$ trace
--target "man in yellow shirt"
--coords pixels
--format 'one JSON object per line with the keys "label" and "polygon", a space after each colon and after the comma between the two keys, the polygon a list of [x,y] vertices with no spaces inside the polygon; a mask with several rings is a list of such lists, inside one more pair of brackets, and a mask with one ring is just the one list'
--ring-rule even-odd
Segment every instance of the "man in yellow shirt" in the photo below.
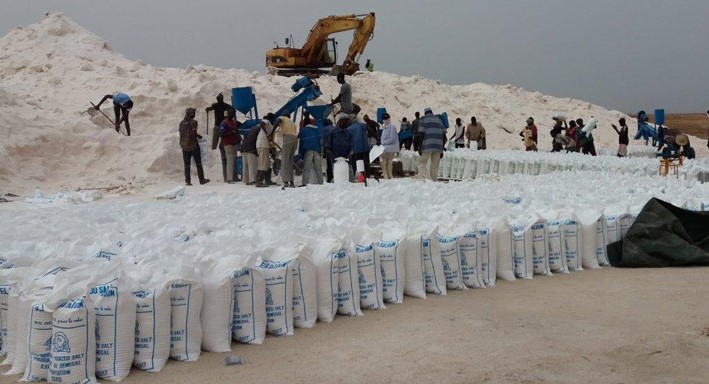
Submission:
{"label": "man in yellow shirt", "polygon": [[298,144],[298,130],[297,126],[290,118],[288,113],[286,112],[276,120],[275,127],[280,130],[283,137],[283,146],[281,154],[282,155],[281,176],[284,187],[295,187],[294,182],[293,170],[294,168],[294,158]]}

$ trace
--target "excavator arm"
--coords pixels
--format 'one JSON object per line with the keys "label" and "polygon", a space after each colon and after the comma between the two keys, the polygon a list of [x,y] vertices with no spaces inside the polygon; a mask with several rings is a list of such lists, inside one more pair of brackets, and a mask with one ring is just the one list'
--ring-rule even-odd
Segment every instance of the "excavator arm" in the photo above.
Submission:
{"label": "excavator arm", "polygon": [[345,67],[354,63],[356,54],[361,54],[372,36],[375,24],[375,15],[373,12],[365,15],[357,15],[353,14],[332,16],[319,20],[310,31],[308,38],[302,49],[303,53],[309,62],[313,61],[322,50],[329,35],[349,30],[355,30],[353,39],[344,62]]}
{"label": "excavator arm", "polygon": [[[353,74],[358,68],[356,61],[358,54],[362,54],[367,44],[372,37],[375,24],[375,16],[374,12],[360,15],[351,14],[330,16],[317,21],[310,31],[307,39],[302,48],[281,48],[277,47],[268,51],[266,64],[281,70],[298,72],[302,69],[308,71],[326,66],[333,66],[333,72],[343,71],[348,74]],[[328,37],[335,33],[354,30],[353,38],[342,66],[333,65],[334,57],[329,61],[324,59],[327,50],[328,40],[334,40]]]}

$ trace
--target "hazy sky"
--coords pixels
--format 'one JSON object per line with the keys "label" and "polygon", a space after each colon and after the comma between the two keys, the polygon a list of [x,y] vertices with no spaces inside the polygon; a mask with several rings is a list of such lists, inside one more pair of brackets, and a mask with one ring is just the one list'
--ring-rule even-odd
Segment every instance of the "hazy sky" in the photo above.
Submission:
{"label": "hazy sky", "polygon": [[[47,11],[57,10],[109,41],[114,48],[128,57],[154,65],[183,67],[188,64],[202,64],[265,71],[265,50],[292,34],[298,47],[303,43],[311,26],[319,18],[334,14],[377,12],[374,40],[369,43],[361,62],[371,57],[377,70],[409,75],[418,74],[452,84],[479,82],[515,85],[555,96],[581,99],[626,112],[664,108],[668,113],[705,111],[709,106],[709,0],[569,0],[411,1],[404,0],[350,1],[328,0],[272,1],[206,0],[198,1],[170,0],[74,1],[1,0],[0,33],[40,20]],[[340,61],[349,44],[351,33],[338,34]]]}

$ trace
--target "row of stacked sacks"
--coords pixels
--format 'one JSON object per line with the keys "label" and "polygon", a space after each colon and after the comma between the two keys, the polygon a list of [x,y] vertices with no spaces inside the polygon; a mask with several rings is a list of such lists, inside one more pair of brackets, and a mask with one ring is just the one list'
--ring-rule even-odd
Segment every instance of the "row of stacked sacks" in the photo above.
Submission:
{"label": "row of stacked sacks", "polygon": [[187,361],[198,359],[202,350],[218,352],[231,350],[233,343],[262,344],[266,335],[285,336],[321,321],[332,321],[339,315],[356,316],[406,299],[455,290],[491,288],[498,279],[511,280],[597,268],[608,263],[605,245],[623,237],[644,203],[653,196],[692,210],[709,206],[709,184],[654,177],[632,178],[597,172],[563,172],[537,176],[515,175],[498,180],[486,179],[448,184],[401,180],[391,183],[327,185],[283,191],[277,190],[186,194],[173,200],[107,199],[84,204],[73,202],[56,204],[16,203],[0,211],[0,349],[9,372],[31,381],[90,382],[98,378],[121,380],[133,366],[148,371],[159,371],[168,359]]}
{"label": "row of stacked sacks", "polygon": [[[256,258],[210,260],[199,274],[180,271],[157,273],[163,261],[133,265],[124,263],[119,250],[98,254],[92,263],[76,267],[64,267],[43,271],[28,266],[0,270],[0,323],[2,327],[2,352],[11,368],[6,374],[20,374],[25,381],[92,382],[98,378],[118,381],[126,377],[132,366],[151,372],[159,372],[168,360],[193,361],[199,358],[201,350],[216,352],[230,351],[232,341],[260,345],[268,334],[275,336],[293,335],[295,328],[311,328],[319,321],[332,322],[336,315],[361,316],[363,310],[384,309],[388,303],[403,303],[405,295],[424,299],[427,294],[445,295],[447,291],[494,287],[497,278],[508,280],[575,271],[607,265],[606,245],[620,238],[633,222],[633,215],[627,213],[599,215],[590,211],[580,215],[559,215],[553,219],[522,217],[485,227],[464,226],[445,228],[426,223],[409,230],[357,231],[346,238],[326,238],[317,240],[313,246],[300,246],[296,249],[266,249]],[[141,269],[153,272],[141,275]]]}
{"label": "row of stacked sacks", "polygon": [[[575,153],[555,153],[511,151],[475,151],[467,149],[458,149],[446,151],[440,161],[438,179],[461,180],[480,178],[486,175],[508,175],[517,174],[538,175],[554,172],[577,171],[586,171],[607,172],[624,175],[635,176],[650,176],[658,174],[658,160],[653,157],[618,158],[613,156],[598,156],[594,157]],[[700,173],[709,171],[709,160],[705,159],[686,160],[680,171],[680,178],[685,179],[696,179]],[[404,172],[417,172],[419,156],[418,152],[402,150],[398,155]]]}

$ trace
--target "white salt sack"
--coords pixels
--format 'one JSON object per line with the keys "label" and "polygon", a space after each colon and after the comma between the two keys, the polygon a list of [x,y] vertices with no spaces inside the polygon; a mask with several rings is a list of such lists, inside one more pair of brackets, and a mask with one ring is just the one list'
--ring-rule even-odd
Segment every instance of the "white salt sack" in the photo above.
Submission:
{"label": "white salt sack", "polygon": [[136,368],[151,372],[159,372],[168,360],[170,352],[170,332],[171,306],[169,293],[163,286],[152,289],[141,290],[133,292],[136,303],[136,315],[133,364]]}
{"label": "white salt sack", "polygon": [[242,343],[257,344],[262,344],[265,338],[266,328],[265,291],[265,282],[261,271],[254,268],[245,268],[234,272],[232,280],[233,286],[234,303],[232,326],[232,338],[237,341]]}
{"label": "white salt sack", "polygon": [[405,272],[404,294],[414,297],[421,298],[426,298],[425,280],[423,258],[421,246],[421,238],[417,234],[416,236],[408,236],[398,244],[403,249]]}
{"label": "white salt sack", "polygon": [[502,280],[511,281],[515,281],[515,270],[512,233],[510,225],[500,225],[494,229],[495,231],[495,236],[497,247],[497,261],[496,276]]}
{"label": "white salt sack", "polygon": [[293,281],[293,296],[292,300],[293,310],[293,323],[295,327],[302,328],[310,328],[314,327],[317,320],[317,298],[316,275],[315,268],[309,256],[304,253],[298,257],[297,262],[291,264]]}
{"label": "white salt sack", "polygon": [[442,236],[438,233],[436,236],[438,241],[447,289],[460,290],[466,289],[466,288],[463,282],[462,269],[460,257],[460,253],[458,247],[458,236]]}
{"label": "white salt sack", "polygon": [[438,242],[435,231],[429,236],[425,235],[420,237],[420,244],[424,266],[426,288],[426,292],[434,294],[443,295],[447,294],[445,275]]}
{"label": "white salt sack", "polygon": [[383,288],[383,297],[385,302],[394,303],[403,303],[404,287],[404,282],[406,281],[403,248],[398,240],[392,240],[390,241],[381,241],[374,244],[375,255],[380,258],[381,266],[381,273]]}
{"label": "white salt sack", "polygon": [[594,269],[600,268],[597,253],[597,225],[600,215],[601,217],[599,210],[593,209],[582,209],[577,212],[577,219],[583,233],[582,238],[582,264],[583,268]]}
{"label": "white salt sack", "polygon": [[482,276],[483,281],[486,286],[493,287],[495,286],[497,274],[497,245],[493,230],[488,227],[483,227],[478,229],[477,234],[478,243],[477,253],[480,266],[478,276]]}
{"label": "white salt sack", "polygon": [[50,361],[48,381],[52,383],[79,383],[88,384],[96,382],[95,371],[96,356],[95,351],[96,344],[95,339],[95,320],[92,301],[89,295],[85,298],[67,301],[54,311],[52,317],[52,332]]}
{"label": "white salt sack", "polygon": [[485,286],[483,275],[481,258],[478,254],[478,232],[469,232],[458,238],[458,247],[460,255],[461,265],[461,270],[464,284],[468,287],[473,288],[484,288]]}
{"label": "white salt sack", "polygon": [[576,220],[570,219],[564,220],[563,231],[565,246],[565,254],[569,271],[582,271],[583,269],[581,256],[583,243],[582,238],[583,235],[579,224]]}
{"label": "white salt sack", "polygon": [[174,360],[183,361],[195,361],[199,358],[201,351],[201,347],[202,331],[200,319],[203,297],[203,291],[201,283],[187,279],[178,278],[170,281],[167,286],[170,297],[171,307],[171,323],[170,358]]}
{"label": "white salt sack", "polygon": [[267,322],[266,333],[277,336],[293,335],[293,320],[292,301],[293,297],[292,288],[293,282],[290,262],[273,262],[264,260],[259,264],[258,268],[263,275],[265,283],[265,305]]}
{"label": "white salt sack", "polygon": [[12,310],[12,302],[15,301],[14,306],[19,305],[19,299],[17,294],[12,294],[13,286],[9,284],[2,284],[0,287],[0,335],[1,339],[0,348],[0,356],[4,356],[6,357],[0,365],[6,365],[11,363],[14,359],[15,337],[14,330],[16,326],[17,318],[17,312]]}
{"label": "white salt sack", "polygon": [[511,229],[513,242],[512,246],[514,266],[515,278],[530,279],[533,277],[533,260],[532,237],[531,225],[513,225]]}
{"label": "white salt sack", "polygon": [[14,352],[8,357],[13,357],[12,368],[4,373],[7,375],[21,374],[25,372],[28,362],[29,357],[26,343],[30,327],[30,319],[32,302],[27,296],[17,298],[17,303],[11,300],[11,312],[16,312],[16,322],[14,326],[10,331],[14,334],[15,339],[14,348]]}
{"label": "white salt sack", "polygon": [[354,250],[357,260],[359,289],[360,293],[360,304],[362,309],[380,309],[384,308],[383,293],[383,283],[381,277],[381,263],[374,251],[374,247],[370,244],[365,246],[359,245],[354,245]]}
{"label": "white salt sack", "polygon": [[91,287],[89,291],[94,307],[96,319],[96,377],[110,380],[119,381],[128,376],[133,361],[135,341],[136,317],[136,303],[126,286],[125,277],[121,276],[108,282]]}
{"label": "white salt sack", "polygon": [[530,227],[532,234],[533,272],[537,275],[547,275],[551,274],[548,251],[548,241],[546,235],[546,220],[539,220]]}
{"label": "white salt sack", "polygon": [[344,249],[342,249],[336,254],[339,261],[338,280],[338,291],[337,295],[338,303],[338,313],[347,316],[361,316],[359,285],[358,272],[356,254],[351,255]]}
{"label": "white salt sack", "polygon": [[606,226],[606,219],[602,216],[597,220],[596,227],[596,254],[597,260],[600,266],[606,266],[610,265],[608,258],[606,245],[608,244],[608,230]]}
{"label": "white salt sack", "polygon": [[318,306],[318,319],[325,322],[329,322],[333,321],[338,309],[339,267],[338,251],[342,250],[342,245],[340,240],[328,239],[323,239],[316,245],[313,255],[316,267]]}
{"label": "white salt sack", "polygon": [[29,361],[23,377],[23,381],[46,381],[48,378],[48,373],[50,364],[52,332],[52,312],[46,308],[41,304],[34,304],[31,309],[30,320],[30,325],[28,338],[29,350]]}
{"label": "white salt sack", "polygon": [[233,316],[234,299],[233,294],[232,274],[222,271],[222,278],[209,278],[203,277],[203,300],[200,318],[202,329],[202,337],[201,346],[202,350],[212,352],[227,352],[231,350],[231,324]]}
{"label": "white salt sack", "polygon": [[554,220],[549,222],[546,226],[548,246],[547,249],[550,271],[560,273],[568,273],[568,269],[566,257],[566,249],[563,231],[563,221],[559,220]]}

